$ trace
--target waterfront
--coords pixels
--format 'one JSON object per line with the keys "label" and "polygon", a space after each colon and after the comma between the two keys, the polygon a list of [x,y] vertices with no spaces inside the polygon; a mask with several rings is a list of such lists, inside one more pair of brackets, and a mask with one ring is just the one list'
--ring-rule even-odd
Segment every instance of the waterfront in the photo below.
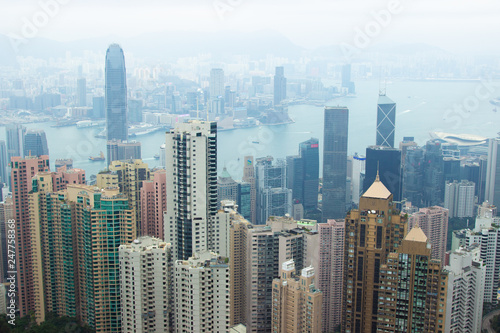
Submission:
{"label": "waterfront", "polygon": [[[420,145],[429,139],[429,132],[434,131],[475,134],[487,137],[495,137],[500,130],[500,113],[494,112],[489,100],[500,96],[500,81],[490,85],[495,92],[489,92],[480,81],[396,81],[387,84],[387,96],[397,103],[396,130],[396,143],[406,136],[413,136]],[[269,155],[278,158],[298,154],[298,144],[312,137],[318,137],[322,151],[323,129],[323,107],[311,105],[294,105],[289,107],[289,114],[296,122],[286,125],[266,126],[218,132],[218,169],[220,173],[225,165],[234,179],[240,179],[242,174],[243,158],[246,154],[258,157]],[[106,152],[105,140],[94,137],[100,128],[50,127],[51,123],[25,124],[29,128],[36,128],[46,130],[52,169],[57,158],[73,158],[75,167],[85,169],[88,176],[95,174],[106,167],[105,161],[92,162],[87,157],[99,155],[100,151]],[[367,146],[375,143],[376,104],[379,90],[379,81],[372,80],[356,82],[357,98],[343,97],[327,102],[326,105],[346,105],[349,109],[349,154],[356,152],[363,154]],[[165,135],[163,131],[153,133],[134,138],[142,143],[142,159],[152,167],[160,166],[160,160],[155,160],[154,155],[159,153],[159,146],[165,142]],[[5,131],[2,127],[0,131],[0,139],[5,139]],[[477,99],[478,105],[473,104]]]}

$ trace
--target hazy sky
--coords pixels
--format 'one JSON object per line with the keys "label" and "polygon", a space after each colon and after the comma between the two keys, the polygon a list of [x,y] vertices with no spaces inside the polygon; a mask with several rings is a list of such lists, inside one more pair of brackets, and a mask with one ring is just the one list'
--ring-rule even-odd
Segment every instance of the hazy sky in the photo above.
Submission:
{"label": "hazy sky", "polygon": [[[24,24],[34,23],[35,17],[40,20],[37,36],[58,40],[73,40],[85,38],[114,36],[127,37],[149,32],[201,31],[248,31],[272,29],[282,33],[299,45],[310,48],[325,45],[354,42],[357,29],[364,30],[376,22],[373,13],[395,8],[387,24],[374,34],[373,43],[386,42],[420,42],[432,44],[456,52],[477,50],[481,53],[499,52],[500,10],[500,1],[496,0],[339,0],[286,1],[258,0],[117,0],[106,1],[90,0],[86,1],[68,0],[0,0],[0,34],[12,33],[22,36]],[[59,3],[51,18],[43,13],[42,4]]]}

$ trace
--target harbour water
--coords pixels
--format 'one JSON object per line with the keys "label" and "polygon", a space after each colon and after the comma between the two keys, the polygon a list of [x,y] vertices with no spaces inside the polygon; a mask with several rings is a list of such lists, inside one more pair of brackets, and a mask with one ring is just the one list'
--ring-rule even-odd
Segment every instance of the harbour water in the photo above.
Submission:
{"label": "harbour water", "polygon": [[[495,137],[500,130],[500,112],[495,112],[495,107],[488,101],[500,96],[500,82],[462,81],[399,81],[389,82],[385,85],[387,96],[397,103],[396,130],[396,143],[406,136],[413,136],[419,144],[424,144],[429,138],[429,132],[434,131],[475,134],[487,137]],[[223,131],[218,133],[218,169],[220,173],[225,165],[234,179],[241,179],[244,155],[252,155],[258,157],[270,155],[278,158],[298,154],[298,144],[312,137],[319,138],[321,153],[323,136],[323,108],[312,105],[295,105],[289,107],[289,115],[296,121],[292,124]],[[87,157],[99,155],[100,151],[106,152],[105,140],[94,137],[100,128],[50,127],[51,123],[25,124],[29,128],[42,129],[46,131],[52,167],[57,158],[73,158],[75,167],[85,169],[88,177],[106,168],[105,161],[92,162]],[[356,82],[357,97],[353,98],[345,97],[332,100],[325,104],[333,106],[347,106],[349,110],[349,154],[357,153],[364,154],[366,147],[375,143],[376,107],[380,85],[379,81],[369,80]],[[154,155],[159,153],[160,146],[165,140],[165,133],[160,131],[134,138],[142,143],[142,159],[152,167],[159,166],[161,160],[155,160]],[[5,139],[5,131],[0,128],[0,139]]]}

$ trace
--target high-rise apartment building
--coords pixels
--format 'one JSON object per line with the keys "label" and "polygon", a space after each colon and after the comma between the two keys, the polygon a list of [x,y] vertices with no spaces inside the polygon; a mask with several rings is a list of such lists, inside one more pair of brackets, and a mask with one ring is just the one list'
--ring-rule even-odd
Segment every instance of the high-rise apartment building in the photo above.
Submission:
{"label": "high-rise apartment building", "polygon": [[131,244],[119,245],[121,309],[122,332],[135,332],[139,333],[154,332],[166,333],[171,331],[173,307],[173,264],[171,254],[171,246],[159,239],[147,236],[137,238]]}
{"label": "high-rise apartment building", "polygon": [[106,126],[107,140],[119,140],[124,141],[128,140],[127,102],[127,94],[126,73],[124,53],[121,47],[117,44],[111,44],[107,50],[105,64],[105,96],[106,118]]}
{"label": "high-rise apartment building", "polygon": [[376,145],[394,148],[395,134],[396,110],[396,103],[386,96],[385,93],[381,93],[378,100],[377,107],[377,115],[376,138]]}
{"label": "high-rise apartment building", "polygon": [[444,316],[446,310],[447,288],[447,273],[441,270],[441,264],[439,260],[432,259],[431,252],[431,246],[422,230],[417,225],[405,236],[396,252],[392,252],[387,255],[387,261],[380,268],[380,287],[377,293],[378,307],[374,309],[373,313],[377,318],[377,322],[372,322],[372,331],[384,333],[426,332],[445,333]]}
{"label": "high-rise apartment building", "polygon": [[322,316],[322,328],[324,332],[333,332],[341,324],[342,306],[342,293],[344,282],[344,252],[345,224],[345,220],[328,220],[327,222],[318,224],[319,242],[319,264],[317,278],[317,286],[323,293]]}
{"label": "high-rise apartment building", "polygon": [[16,263],[18,291],[18,305],[21,318],[30,312],[35,310],[34,297],[32,252],[31,247],[31,237],[28,195],[32,189],[32,179],[38,172],[49,171],[49,157],[45,155],[38,157],[28,157],[24,159],[20,157],[12,157],[10,166],[11,168],[11,178],[12,184],[11,188],[15,214],[14,215],[16,229]]}
{"label": "high-rise apartment building", "polygon": [[447,182],[445,186],[444,207],[448,209],[450,218],[459,217],[459,218],[470,217],[474,217],[475,191],[475,183],[470,181],[464,180],[460,182],[455,181],[451,182]]}
{"label": "high-rise apartment building", "polygon": [[324,137],[323,160],[323,176],[322,199],[322,221],[324,222],[329,219],[344,218],[346,210],[346,185],[347,163],[348,131],[348,124],[349,110],[345,107],[325,107],[324,114]]}
{"label": "high-rise apartment building", "polygon": [[458,249],[450,254],[449,264],[443,269],[448,273],[446,317],[445,318],[445,328],[444,332],[455,333],[467,332],[474,333],[480,333],[481,331],[483,308],[484,287],[486,272],[486,267],[483,261],[480,257],[480,248],[478,244],[474,244],[469,247]]}
{"label": "high-rise apartment building", "polygon": [[49,155],[49,151],[45,132],[42,130],[28,130],[24,137],[24,156],[36,156]]}
{"label": "high-rise apartment building", "polygon": [[489,140],[487,168],[485,187],[485,199],[494,205],[500,208],[500,154],[499,150],[500,142],[500,137]]}
{"label": "high-rise apartment building", "polygon": [[0,140],[0,183],[4,183],[8,185],[9,183],[9,175],[8,171],[9,165],[7,150],[6,142],[4,140]]}
{"label": "high-rise apartment building", "polygon": [[155,237],[160,239],[164,239],[164,230],[163,215],[166,210],[166,172],[163,170],[158,170],[151,173],[151,180],[145,180],[140,190],[140,196],[141,206],[140,210],[141,214],[141,235]]}
{"label": "high-rise apartment building", "polygon": [[0,275],[0,283],[6,282],[6,279],[8,276],[7,272],[9,271],[8,264],[8,234],[7,230],[8,230],[7,222],[14,219],[14,214],[12,196],[7,196],[2,203],[0,201],[0,234],[1,256],[1,269],[2,275]]}
{"label": "high-rise apartment building", "polygon": [[449,210],[445,208],[437,206],[425,208],[420,208],[418,212],[409,215],[408,220],[408,228],[412,228],[417,226],[421,228],[432,246],[432,258],[440,260],[443,265],[444,263],[447,241]]}
{"label": "high-rise apartment building", "polygon": [[369,333],[376,331],[377,311],[379,304],[379,293],[381,289],[381,266],[386,262],[388,254],[396,251],[406,232],[406,221],[400,214],[393,202],[393,196],[377,176],[372,184],[360,199],[359,209],[352,210],[346,215],[345,236],[344,274],[343,307],[343,330],[348,333],[362,332]]}
{"label": "high-rise apartment building", "polygon": [[110,164],[109,171],[118,174],[118,181],[117,185],[119,188],[121,193],[127,195],[129,206],[134,209],[135,213],[136,227],[137,231],[141,230],[141,205],[140,192],[144,181],[150,180],[150,171],[148,165],[139,159],[134,160],[122,161],[114,161]]}
{"label": "high-rise apartment building", "polygon": [[174,313],[175,319],[175,332],[227,332],[230,327],[230,282],[229,267],[225,259],[212,252],[195,253],[188,260],[177,260],[174,265],[174,282],[175,302]]}
{"label": "high-rise apartment building", "polygon": [[80,78],[78,79],[77,80],[77,92],[76,105],[80,107],[84,107],[88,105],[86,101],[87,97],[86,80],[85,78]]}
{"label": "high-rise apartment building", "polygon": [[172,244],[173,258],[178,259],[189,259],[195,252],[201,253],[207,249],[207,242],[212,232],[210,223],[212,218],[217,213],[217,123],[193,120],[186,123],[179,123],[176,127],[166,134],[166,155],[172,158],[171,163],[167,163],[166,170],[167,176],[167,209],[164,216],[165,240]]}
{"label": "high-rise apartment building", "polygon": [[378,174],[380,179],[380,180],[391,193],[394,201],[401,201],[402,182],[401,169],[401,150],[382,146],[371,146],[366,148],[366,170],[363,188],[366,192],[375,179]]}
{"label": "high-rise apartment building", "polygon": [[316,288],[314,284],[315,272],[313,267],[309,267],[303,268],[296,276],[294,259],[282,263],[279,278],[273,280],[272,311],[272,327],[271,332],[276,333],[297,333],[301,332],[316,333],[322,332],[321,325],[321,320],[322,292]]}
{"label": "high-rise apartment building", "polygon": [[280,104],[283,100],[287,98],[287,94],[286,89],[287,80],[284,75],[284,67],[280,66],[279,66],[275,68],[274,83],[274,105],[276,106]]}

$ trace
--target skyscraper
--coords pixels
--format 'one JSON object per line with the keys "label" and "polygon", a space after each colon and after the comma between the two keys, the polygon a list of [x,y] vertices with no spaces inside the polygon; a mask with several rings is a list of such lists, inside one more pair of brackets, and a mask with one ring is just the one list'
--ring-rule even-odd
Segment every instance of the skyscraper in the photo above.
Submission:
{"label": "skyscraper", "polygon": [[377,117],[376,140],[376,145],[394,148],[395,134],[396,108],[396,104],[389,98],[384,94],[380,93],[377,105]]}
{"label": "skyscraper", "polygon": [[195,253],[187,260],[177,260],[174,265],[175,306],[174,309],[176,332],[188,332],[192,333],[203,332],[226,332],[229,330],[230,316],[230,283],[229,266],[223,258],[212,252],[204,252],[200,253]]}
{"label": "skyscraper", "polygon": [[414,146],[412,147],[408,147],[406,151],[403,172],[403,192],[402,197],[404,198],[414,206],[419,207],[423,207],[423,192],[424,170],[424,149]]}
{"label": "skyscraper", "polygon": [[24,156],[36,156],[49,155],[48,146],[46,136],[44,130],[28,130],[25,135],[24,140]]}
{"label": "skyscraper", "polygon": [[224,73],[223,69],[219,68],[213,68],[210,73],[210,98],[211,112],[215,114],[220,114],[224,113]]}
{"label": "skyscraper", "polygon": [[406,233],[406,221],[399,213],[393,201],[393,196],[377,176],[372,184],[360,199],[359,209],[351,210],[345,218],[345,244],[344,265],[343,316],[343,332],[358,332],[367,333],[376,332],[377,312],[379,301],[379,293],[381,289],[381,267],[386,261],[388,254],[397,250],[401,240]]}
{"label": "skyscraper", "polygon": [[444,173],[443,171],[444,167],[443,163],[442,142],[437,139],[427,141],[424,156],[424,174],[423,201],[425,206],[433,206],[442,204],[444,197]]}
{"label": "skyscraper", "polygon": [[401,173],[401,150],[382,146],[371,146],[366,149],[366,172],[364,182],[364,191],[367,191],[370,186],[373,182],[378,174],[381,181],[387,188],[392,193],[394,201],[401,201],[401,188],[402,184]]}
{"label": "skyscraper", "polygon": [[345,224],[345,220],[328,220],[327,223],[322,223],[318,224],[319,241],[319,265],[317,277],[317,283],[318,287],[323,293],[322,320],[322,327],[324,332],[333,332],[337,326],[341,324],[342,306],[342,293],[344,282],[344,252]]}
{"label": "skyscraper", "polygon": [[19,301],[18,305],[21,317],[25,316],[31,311],[35,311],[34,304],[33,273],[30,223],[28,195],[32,189],[32,179],[38,172],[49,171],[49,158],[47,155],[38,157],[28,157],[24,159],[20,157],[13,157],[11,161],[12,196],[14,204],[14,214],[16,229],[16,261],[18,292]]}
{"label": "skyscraper", "polygon": [[94,119],[97,118],[104,118],[106,117],[105,106],[105,97],[101,96],[96,96],[98,97],[93,97],[92,102],[93,111],[92,115]]}
{"label": "skyscraper", "polygon": [[464,180],[460,182],[455,181],[453,182],[447,182],[445,187],[444,206],[446,208],[449,210],[449,217],[452,218],[457,217],[461,218],[466,217],[474,217],[475,189],[475,183],[468,181]]}
{"label": "skyscraper", "polygon": [[447,301],[444,332],[461,332],[480,333],[482,321],[483,307],[484,287],[486,271],[486,267],[483,261],[480,257],[480,248],[478,244],[474,244],[469,247],[463,247],[451,253],[449,265],[443,269],[448,272],[447,297]]}
{"label": "skyscraper", "polygon": [[236,202],[238,201],[238,183],[233,180],[226,167],[224,167],[222,172],[218,179],[217,183],[218,195],[218,200],[217,204],[219,208],[222,200],[230,200]]}
{"label": "skyscraper", "polygon": [[165,240],[172,244],[173,258],[177,259],[186,260],[196,252],[200,253],[207,249],[207,242],[212,232],[211,227],[211,220],[217,211],[217,123],[193,120],[186,123],[178,123],[176,127],[166,134],[166,156],[171,157],[171,163],[167,163],[167,209],[164,216]]}
{"label": "skyscraper", "polygon": [[[144,333],[149,332],[171,332],[171,315],[173,311],[173,265],[171,255],[171,246],[160,239],[147,236],[136,239],[131,243],[119,246],[120,267],[120,287],[122,300],[121,304],[122,330],[128,332]],[[147,290],[144,286],[148,286]]]}
{"label": "skyscraper", "polygon": [[[373,312],[377,320],[371,323],[373,332],[390,333],[423,332],[448,333],[444,328],[444,313],[446,309],[447,287],[447,272],[441,270],[441,263],[437,260],[433,259],[431,255],[431,246],[422,230],[416,225],[403,239],[399,247],[387,255],[387,262],[380,266],[380,279],[378,291],[376,292],[378,305]],[[362,332],[371,332],[365,328]]]}
{"label": "skyscraper", "polygon": [[4,183],[9,184],[9,180],[8,171],[9,164],[7,150],[6,143],[4,140],[0,140],[0,183]]}
{"label": "skyscraper", "polygon": [[348,133],[348,124],[349,110],[345,107],[325,107],[324,114],[324,133],[323,166],[322,210],[322,221],[325,222],[329,219],[344,218],[346,210],[346,185],[347,163]]}
{"label": "skyscraper", "polygon": [[245,156],[244,161],[243,174],[242,181],[250,184],[250,204],[251,216],[249,220],[252,223],[256,223],[256,193],[255,172],[254,161],[253,156]]}
{"label": "skyscraper", "polygon": [[87,96],[86,83],[86,79],[84,78],[81,78],[77,79],[77,100],[76,105],[80,107],[88,106],[87,105],[86,100]]}
{"label": "skyscraper", "polygon": [[447,242],[449,211],[445,208],[437,206],[425,208],[420,208],[418,212],[411,214],[408,218],[408,228],[410,229],[417,226],[421,228],[428,239],[432,247],[432,258],[439,260],[444,264]]}
{"label": "skyscraper", "polygon": [[164,239],[164,230],[163,215],[166,210],[166,172],[163,170],[159,170],[151,173],[151,180],[143,181],[143,185],[140,190],[141,210],[141,235],[146,236],[153,236],[160,239]]}
{"label": "skyscraper", "polygon": [[128,139],[127,104],[127,96],[126,73],[124,54],[122,48],[117,44],[111,44],[108,49],[106,54],[105,71],[105,96],[106,120],[107,140],[113,140],[113,139],[125,141]]}
{"label": "skyscraper", "polygon": [[107,142],[107,159],[108,165],[115,161],[134,160],[141,159],[141,142],[136,141],[126,142],[121,142],[118,140],[112,140]]}
{"label": "skyscraper", "polygon": [[312,138],[299,144],[299,153],[304,162],[303,204],[305,212],[317,209],[318,203],[319,175],[319,139]]}
{"label": "skyscraper", "polygon": [[280,66],[275,68],[274,83],[274,104],[275,106],[281,104],[282,101],[287,98],[286,90],[286,86],[287,80],[284,75],[284,67]]}
{"label": "skyscraper", "polygon": [[273,280],[272,328],[271,332],[276,333],[322,333],[321,318],[322,292],[316,288],[314,283],[315,275],[314,267],[303,268],[300,273],[295,271],[295,264],[293,259],[282,263],[279,278]]}
{"label": "skyscraper", "polygon": [[500,137],[489,139],[489,144],[488,157],[486,178],[485,185],[485,199],[494,205],[500,208],[500,153],[499,149],[500,145]]}
{"label": "skyscraper", "polygon": [[20,157],[24,157],[24,136],[26,132],[26,128],[24,126],[17,124],[13,124],[6,127],[7,147],[7,155],[8,163],[10,163],[12,157],[16,156]]}

